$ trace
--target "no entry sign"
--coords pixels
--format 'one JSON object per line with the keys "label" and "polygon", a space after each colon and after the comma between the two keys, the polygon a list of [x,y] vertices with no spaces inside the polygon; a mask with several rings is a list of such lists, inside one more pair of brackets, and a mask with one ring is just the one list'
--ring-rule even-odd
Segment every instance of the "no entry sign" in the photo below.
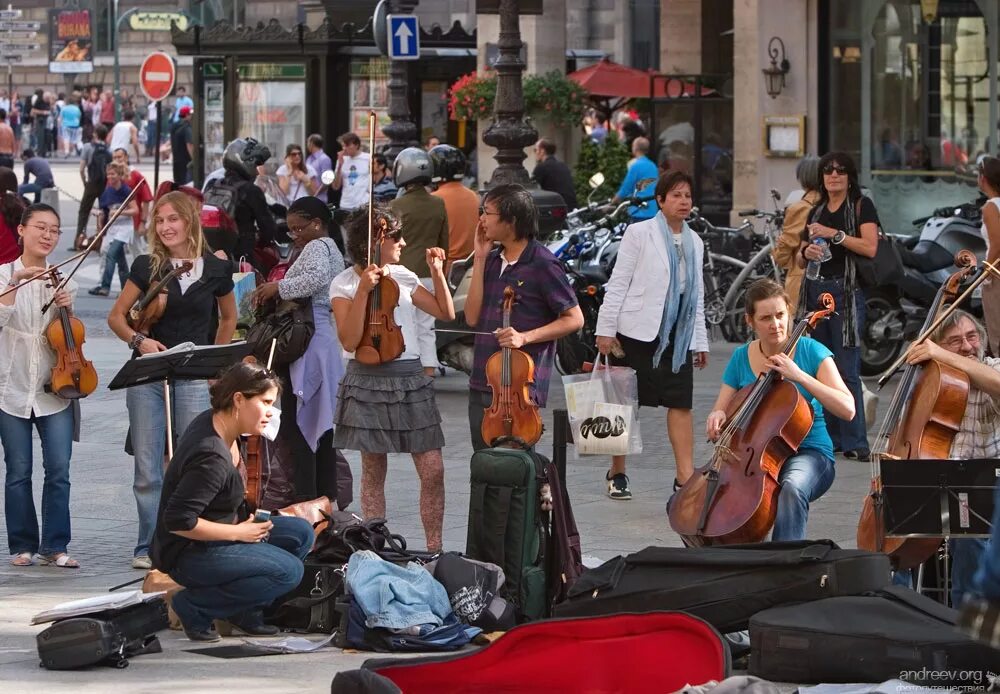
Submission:
{"label": "no entry sign", "polygon": [[170,56],[162,52],[154,52],[145,58],[140,69],[140,86],[145,95],[152,101],[160,101],[169,95],[174,87],[176,72],[173,60]]}

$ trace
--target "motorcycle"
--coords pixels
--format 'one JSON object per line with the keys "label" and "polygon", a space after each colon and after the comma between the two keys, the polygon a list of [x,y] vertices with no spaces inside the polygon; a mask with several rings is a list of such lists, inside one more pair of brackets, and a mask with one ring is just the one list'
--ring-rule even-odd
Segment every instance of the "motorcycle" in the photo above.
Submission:
{"label": "motorcycle", "polygon": [[[956,253],[964,248],[974,252],[981,262],[985,259],[986,244],[981,234],[981,213],[978,201],[952,207],[938,208],[931,217],[914,220],[914,226],[920,226],[920,233],[913,236],[890,234],[896,240],[904,268],[904,276],[897,287],[869,290],[866,296],[866,321],[862,336],[861,359],[861,374],[865,376],[881,375],[896,359],[906,343],[917,336],[939,287],[956,269],[953,261]],[[968,307],[973,314],[982,317],[981,293],[977,288]]]}

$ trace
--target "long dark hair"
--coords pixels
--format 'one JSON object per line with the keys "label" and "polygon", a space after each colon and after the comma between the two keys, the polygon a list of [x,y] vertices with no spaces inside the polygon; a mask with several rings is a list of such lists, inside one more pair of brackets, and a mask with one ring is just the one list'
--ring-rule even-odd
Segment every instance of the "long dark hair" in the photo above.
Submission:
{"label": "long dark hair", "polygon": [[14,233],[21,220],[25,207],[17,195],[18,182],[15,172],[7,167],[0,167],[0,214],[9,230]]}
{"label": "long dark hair", "polygon": [[257,363],[238,362],[224,370],[214,384],[210,388],[210,404],[213,411],[218,412],[230,410],[234,407],[233,400],[236,393],[241,393],[248,399],[266,393],[273,388],[277,389],[279,397],[281,390],[281,382],[275,374]]}
{"label": "long dark hair", "polygon": [[829,201],[829,196],[823,181],[823,173],[827,166],[834,165],[846,168],[848,180],[847,203],[852,205],[863,196],[858,177],[858,172],[854,161],[847,153],[834,151],[828,153],[819,159],[818,167],[820,178],[819,192],[820,198],[816,205],[816,209],[822,209]]}

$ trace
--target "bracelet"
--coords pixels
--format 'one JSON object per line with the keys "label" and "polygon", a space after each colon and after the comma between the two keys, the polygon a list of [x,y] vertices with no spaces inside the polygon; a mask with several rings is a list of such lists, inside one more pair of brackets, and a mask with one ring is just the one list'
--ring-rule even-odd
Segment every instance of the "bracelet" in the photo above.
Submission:
{"label": "bracelet", "polygon": [[140,344],[147,338],[143,333],[136,332],[128,342],[128,346],[133,350],[138,350]]}

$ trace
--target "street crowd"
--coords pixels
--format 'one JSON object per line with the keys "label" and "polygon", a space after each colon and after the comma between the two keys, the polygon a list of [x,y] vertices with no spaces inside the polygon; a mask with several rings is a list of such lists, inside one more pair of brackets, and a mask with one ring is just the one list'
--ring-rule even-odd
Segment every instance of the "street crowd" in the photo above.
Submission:
{"label": "street crowd", "polygon": [[[249,137],[230,143],[203,191],[190,186],[192,104],[178,102],[170,138],[175,177],[154,191],[132,165],[156,152],[128,108],[116,124],[104,93],[53,100],[37,91],[27,114],[14,98],[0,116],[33,119],[23,181],[19,184],[11,161],[24,133],[0,123],[0,257],[0,434],[6,466],[5,507],[10,564],[78,568],[70,544],[69,481],[72,446],[82,410],[47,387],[57,358],[44,337],[55,311],[72,308],[78,288],[71,280],[54,292],[39,280],[64,232],[58,209],[40,201],[48,152],[79,153],[84,192],[71,249],[95,248],[88,231],[92,205],[97,204],[100,230],[118,212],[102,238],[103,273],[91,295],[110,296],[116,271],[120,287],[106,322],[136,358],[182,345],[227,345],[233,340],[242,310],[236,283],[254,276],[248,302],[261,310],[295,300],[314,330],[302,351],[279,354],[274,364],[238,362],[213,380],[170,383],[171,416],[160,382],[130,387],[125,394],[139,528],[131,566],[164,571],[185,587],[172,602],[191,640],[216,641],[212,619],[226,619],[251,635],[277,631],[263,622],[261,608],[297,585],[313,534],[308,522],[291,516],[256,522],[244,503],[244,438],[274,427],[275,456],[287,469],[286,504],[326,496],[345,509],[353,499],[353,479],[340,451],[361,452],[360,508],[364,518],[385,518],[388,453],[409,453],[419,476],[420,513],[428,551],[441,551],[445,500],[442,427],[433,385],[439,368],[434,323],[457,318],[447,271],[456,261],[470,261],[471,281],[461,314],[476,336],[469,386],[469,436],[476,451],[492,444],[482,437],[484,413],[498,395],[486,364],[500,348],[521,350],[533,359],[532,403],[545,408],[559,339],[581,329],[584,318],[561,263],[538,237],[538,213],[529,191],[516,184],[493,185],[482,198],[463,185],[468,161],[460,149],[435,141],[404,149],[391,163],[350,131],[339,136],[336,157],[328,156],[321,133],[286,146],[273,180],[286,203],[284,221],[293,250],[289,260],[275,263],[265,251],[279,232],[262,185],[273,152]],[[814,413],[807,435],[781,468],[773,540],[805,539],[810,506],[834,484],[835,455],[870,460],[860,374],[860,336],[866,321],[862,265],[877,254],[880,224],[875,204],[862,193],[854,160],[841,151],[803,160],[798,173],[806,195],[788,209],[775,260],[788,270],[786,285],[761,279],[748,290],[744,317],[754,336],[731,355],[710,413],[693,413],[694,377],[710,360],[702,268],[705,244],[689,225],[695,183],[683,169],[658,167],[648,158],[650,140],[638,135],[630,141],[633,160],[615,198],[644,197],[633,209],[596,324],[596,348],[612,364],[636,371],[639,406],[662,408],[676,466],[675,493],[697,475],[693,444],[697,428],[714,441],[725,437],[738,392],[769,372],[793,384]],[[971,386],[968,405],[950,457],[1000,458],[1000,359],[986,355],[1000,328],[988,309],[986,326],[960,309],[906,355],[911,366],[936,361],[965,374]],[[977,609],[1000,611],[1000,544],[952,539],[954,605],[984,597]],[[987,196],[983,227],[990,262],[1000,256],[1000,160],[986,157],[979,167],[979,185]],[[575,204],[571,171],[544,138],[535,145],[535,181]],[[604,482],[612,500],[632,499],[626,455],[612,457]],[[829,294],[837,311],[787,350],[798,316],[820,310]],[[398,335],[372,340],[372,311],[386,294],[399,298],[388,310]],[[41,439],[44,482],[41,525],[31,493],[33,438]],[[155,323],[136,324],[134,309],[162,288],[166,297]],[[226,217],[225,233],[215,235],[202,222],[209,206]],[[169,416],[177,441],[171,460],[166,459]],[[896,582],[912,586],[910,572],[897,571]],[[504,307],[508,289],[517,296],[514,310]]]}

